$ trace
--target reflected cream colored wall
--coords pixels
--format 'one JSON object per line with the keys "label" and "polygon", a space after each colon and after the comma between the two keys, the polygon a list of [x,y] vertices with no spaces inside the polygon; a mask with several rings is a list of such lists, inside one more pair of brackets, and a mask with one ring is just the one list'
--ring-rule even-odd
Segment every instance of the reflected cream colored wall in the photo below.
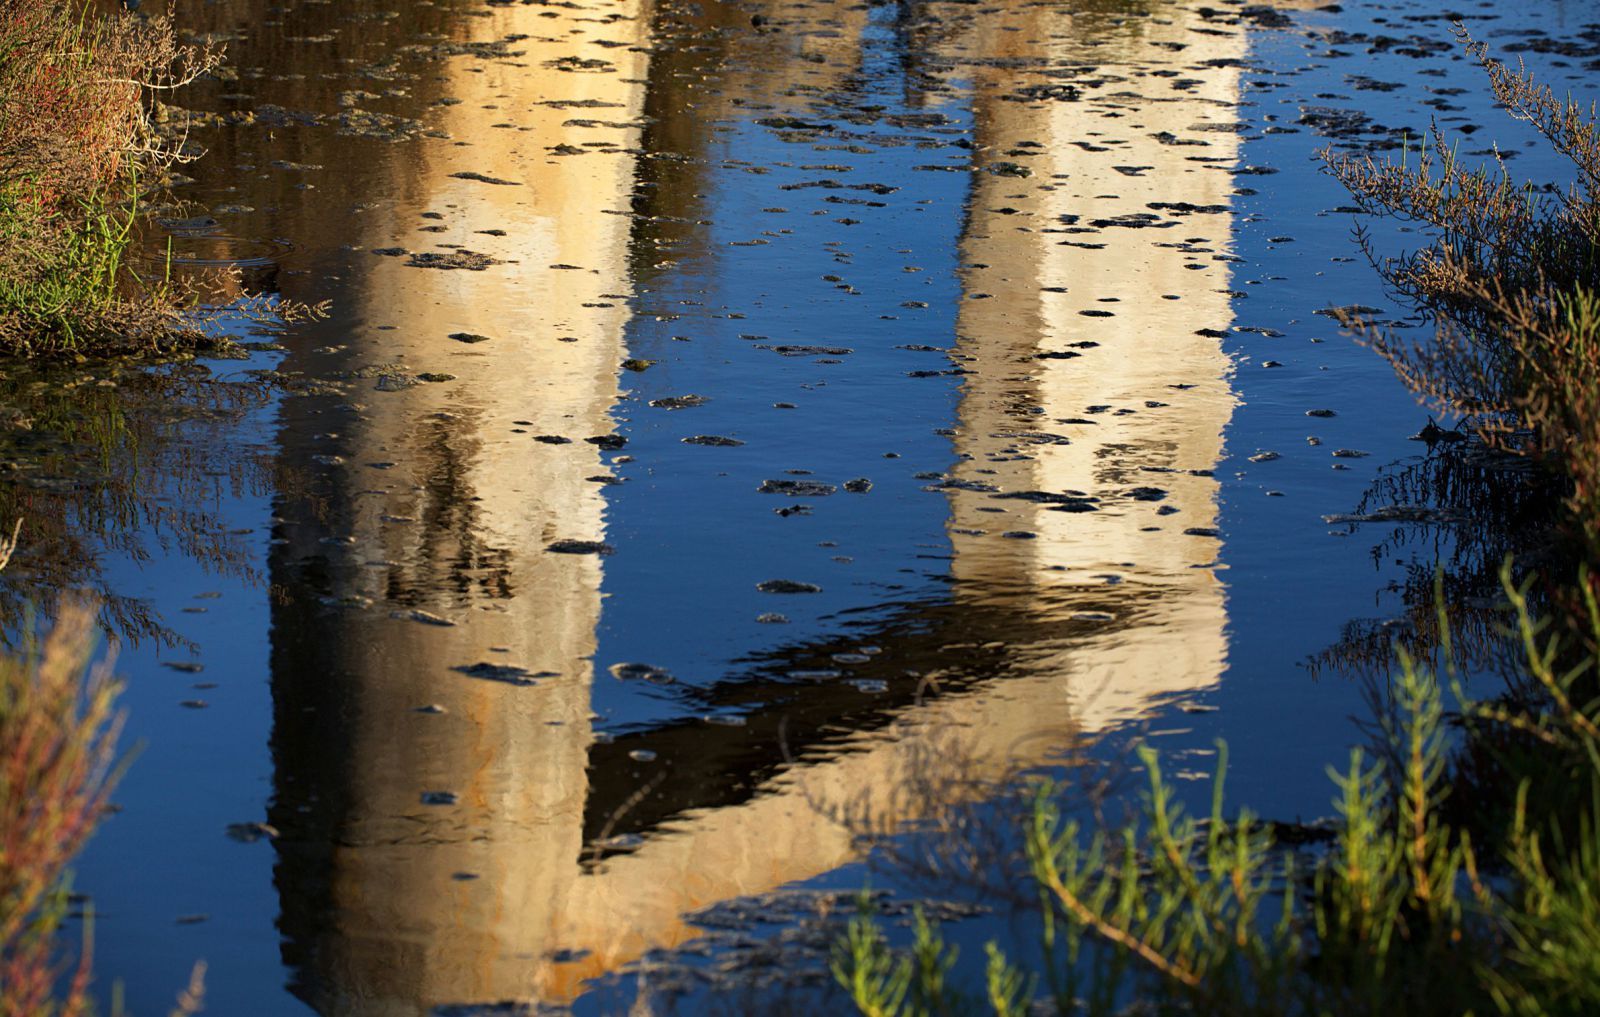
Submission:
{"label": "reflected cream colored wall", "polygon": [[[1245,56],[1244,29],[1222,33],[1182,7],[1151,4],[1153,16],[1123,22],[1111,15],[1055,16],[1026,8],[976,22],[979,28],[952,41],[953,56],[1006,48],[1012,56],[1088,66],[1085,77],[1118,77],[1075,100],[1011,101],[1002,97],[1024,83],[1054,84],[1064,80],[1023,72],[1007,80],[981,70],[975,122],[979,164],[1009,162],[1032,169],[1028,178],[976,173],[961,250],[965,287],[956,349],[971,372],[963,380],[955,476],[1013,492],[1075,493],[1101,500],[1096,512],[1059,512],[1048,504],[951,491],[954,570],[962,597],[1014,601],[1017,610],[1068,619],[1085,590],[1105,590],[1106,575],[1120,577],[1130,615],[1104,623],[1105,635],[1031,648],[1035,666],[1056,672],[1081,702],[1085,723],[1134,715],[1152,695],[1193,690],[1217,681],[1227,652],[1224,590],[1211,569],[1218,541],[1184,531],[1215,527],[1218,483],[1192,473],[1216,466],[1234,403],[1228,361],[1217,338],[1195,335],[1197,329],[1226,329],[1232,320],[1227,265],[1231,212],[1176,217],[1151,203],[1228,206],[1238,148],[1234,133],[1204,129],[1235,120],[1239,71],[1202,63]],[[1078,227],[1138,214],[1178,224],[1169,228]],[[1162,502],[1133,501],[1127,492],[1138,486],[1165,490]],[[1031,532],[1033,540],[1001,537],[1007,531]],[[1037,359],[1047,353],[1081,354],[1071,359]]]}
{"label": "reflected cream colored wall", "polygon": [[[647,25],[639,0],[592,0],[579,9],[519,7],[468,22],[482,41],[527,33],[510,60],[453,59],[439,65],[453,99],[432,121],[466,145],[423,140],[396,154],[406,181],[398,209],[368,216],[355,242],[366,248],[459,244],[503,261],[483,271],[407,268],[403,258],[370,256],[356,285],[361,323],[341,357],[354,367],[400,363],[404,374],[443,371],[456,379],[392,392],[360,391],[360,416],[338,422],[343,498],[355,514],[347,546],[298,549],[336,558],[337,597],[370,600],[323,631],[330,671],[349,683],[343,784],[348,802],[331,866],[330,906],[309,949],[316,967],[302,978],[324,1015],[421,1015],[440,1004],[536,998],[578,871],[591,729],[589,687],[600,601],[600,558],[545,551],[552,540],[604,538],[600,451],[582,439],[610,432],[626,313],[624,273],[629,219],[603,212],[628,208],[634,158],[625,154],[555,155],[549,148],[604,140],[621,149],[637,145],[637,128],[571,126],[572,119],[633,123],[642,103]],[[465,676],[451,669],[482,661],[554,674],[529,687]],[[389,616],[415,608],[450,620],[450,627]],[[609,61],[609,69],[571,68],[552,62],[572,56]],[[422,804],[431,790],[459,795],[449,807]],[[559,108],[551,100],[600,100],[606,108]],[[452,177],[463,171],[516,182],[516,187]],[[452,332],[490,336],[478,345],[453,341]],[[539,444],[534,435],[565,435],[573,444]],[[626,43],[626,48],[581,45],[595,38]],[[309,431],[333,423],[309,418],[298,424]],[[413,232],[437,222],[446,233]],[[446,713],[417,714],[431,703]]]}
{"label": "reflected cream colored wall", "polygon": [[862,55],[862,35],[871,18],[871,5],[857,0],[756,0],[732,6],[743,21],[747,12],[762,19],[765,26],[760,34],[748,33],[741,41],[740,58],[722,74],[720,95],[713,97],[708,112],[724,116],[734,111],[729,100],[768,104],[787,112],[799,110],[818,97],[835,94],[848,79],[859,72]]}

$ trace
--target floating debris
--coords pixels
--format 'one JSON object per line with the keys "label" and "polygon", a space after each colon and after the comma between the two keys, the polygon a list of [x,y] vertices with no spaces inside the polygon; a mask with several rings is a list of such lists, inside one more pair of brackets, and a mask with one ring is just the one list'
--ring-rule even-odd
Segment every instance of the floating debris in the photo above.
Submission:
{"label": "floating debris", "polygon": [[442,627],[451,627],[457,625],[454,621],[421,609],[405,609],[392,611],[389,616],[394,619],[411,621],[423,624]]}
{"label": "floating debris", "polygon": [[670,673],[662,668],[640,662],[615,663],[607,669],[614,678],[625,681],[644,681],[656,684],[671,684],[675,681]]}
{"label": "floating debris", "polygon": [[760,592],[772,594],[809,594],[822,592],[822,588],[815,584],[784,579],[774,579],[760,582],[756,587]]}
{"label": "floating debris", "polygon": [[244,843],[253,843],[265,839],[269,840],[276,839],[280,836],[280,832],[275,826],[262,822],[243,822],[230,824],[226,827],[226,833],[229,838]]}
{"label": "floating debris", "polygon": [[599,541],[571,539],[563,539],[552,542],[546,546],[546,550],[555,553],[581,555],[597,555],[606,556],[614,553],[614,548],[609,544]]}
{"label": "floating debris", "polygon": [[521,666],[486,662],[479,662],[474,664],[454,666],[452,670],[470,677],[524,687],[536,685],[542,679],[558,676],[559,673],[546,671],[534,672]]}
{"label": "floating debris", "polygon": [[521,186],[520,182],[497,178],[473,171],[464,171],[450,174],[450,178],[472,181],[501,186]]}

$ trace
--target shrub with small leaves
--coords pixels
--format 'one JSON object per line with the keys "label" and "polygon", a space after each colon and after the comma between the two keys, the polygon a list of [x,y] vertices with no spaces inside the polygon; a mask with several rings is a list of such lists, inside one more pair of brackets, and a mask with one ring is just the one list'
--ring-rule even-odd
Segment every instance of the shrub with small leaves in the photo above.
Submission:
{"label": "shrub with small leaves", "polygon": [[[1530,616],[1524,588],[1511,585],[1509,564],[1504,579],[1531,674],[1546,696],[1532,713],[1466,700],[1452,669],[1443,681],[1402,653],[1391,715],[1379,725],[1390,743],[1375,755],[1354,749],[1344,770],[1331,770],[1337,819],[1331,843],[1308,855],[1275,839],[1272,826],[1243,810],[1230,814],[1225,805],[1226,746],[1220,748],[1209,816],[1186,814],[1149,747],[1138,753],[1148,780],[1140,819],[1123,827],[1089,829],[1062,811],[1067,785],[1041,780],[1032,789],[1022,821],[1029,879],[1043,900],[1042,953],[1053,960],[1036,981],[1011,967],[993,943],[984,975],[986,996],[975,1002],[955,988],[956,953],[919,914],[910,951],[892,951],[869,912],[857,916],[834,954],[835,977],[863,1014],[903,1017],[957,1013],[1111,1015],[1128,1011],[1191,1015],[1339,1015],[1580,1014],[1600,1011],[1600,703],[1576,704],[1570,692],[1595,662],[1556,672],[1561,640]],[[1469,830],[1445,820],[1442,805],[1453,790],[1445,685],[1452,687],[1463,723],[1507,725],[1544,734],[1551,749],[1540,771],[1525,774],[1502,856],[1481,859]],[[1589,798],[1575,820],[1532,811],[1527,800],[1551,773],[1576,782]],[[1037,983],[1049,991],[1035,1002]]]}

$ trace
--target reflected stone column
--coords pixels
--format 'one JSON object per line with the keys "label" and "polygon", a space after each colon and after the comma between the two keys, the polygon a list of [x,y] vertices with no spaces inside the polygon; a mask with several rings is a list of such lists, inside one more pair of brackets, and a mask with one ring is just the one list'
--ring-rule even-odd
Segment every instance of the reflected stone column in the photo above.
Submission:
{"label": "reflected stone column", "polygon": [[[550,952],[560,945],[582,846],[594,631],[600,612],[601,556],[548,549],[603,539],[602,456],[624,348],[627,218],[604,213],[628,207],[646,61],[641,3],[600,1],[557,8],[515,8],[471,24],[476,43],[526,35],[486,59],[456,58],[437,65],[448,77],[438,124],[456,141],[424,140],[394,151],[398,207],[358,221],[361,248],[401,247],[464,262],[458,269],[412,267],[408,257],[357,253],[345,348],[324,353],[352,372],[353,411],[317,396],[288,402],[280,438],[286,476],[309,475],[308,490],[285,493],[273,579],[285,597],[274,613],[278,851],[286,953],[299,994],[323,1015],[423,1015],[439,1004],[541,999],[549,993]],[[476,254],[495,261],[477,271]]]}
{"label": "reflected stone column", "polygon": [[[1058,695],[1072,695],[1088,728],[1133,716],[1155,695],[1203,688],[1219,677],[1226,657],[1224,590],[1209,566],[1216,556],[1217,482],[1211,477],[1235,401],[1218,335],[1231,323],[1228,269],[1239,71],[1228,65],[1245,55],[1245,29],[1219,30],[1183,8],[1156,3],[1141,17],[1089,10],[1076,16],[1034,7],[977,19],[944,44],[948,59],[999,56],[1008,72],[980,66],[974,108],[975,170],[961,247],[964,287],[956,350],[963,378],[950,525],[960,597],[1012,603],[1015,609],[1060,623],[1064,637],[1017,649],[1019,670],[1060,674]],[[1089,599],[1123,604],[1111,613],[1082,611]]]}

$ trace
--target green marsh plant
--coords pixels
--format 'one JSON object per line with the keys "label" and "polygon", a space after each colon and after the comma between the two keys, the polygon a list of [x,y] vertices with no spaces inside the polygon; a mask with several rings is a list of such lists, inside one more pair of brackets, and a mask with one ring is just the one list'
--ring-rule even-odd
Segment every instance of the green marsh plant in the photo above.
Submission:
{"label": "green marsh plant", "polygon": [[[861,1013],[890,1017],[990,1013],[1287,1015],[1414,1014],[1580,1014],[1600,1006],[1600,706],[1577,697],[1596,665],[1592,656],[1563,667],[1568,637],[1530,616],[1526,586],[1513,586],[1505,573],[1515,635],[1523,642],[1529,674],[1544,696],[1526,710],[1469,699],[1452,668],[1438,675],[1402,654],[1378,752],[1354,749],[1344,767],[1330,769],[1335,815],[1326,839],[1305,844],[1278,835],[1279,827],[1225,803],[1226,748],[1222,745],[1208,814],[1193,816],[1180,804],[1152,749],[1139,750],[1147,781],[1139,818],[1125,825],[1086,824],[1062,811],[1068,789],[1053,780],[1035,780],[1020,818],[1027,872],[1042,907],[1042,971],[1024,975],[990,943],[980,992],[955,988],[956,951],[919,915],[910,949],[892,950],[869,908],[858,915],[835,947],[832,972]],[[1516,783],[1510,826],[1494,839],[1450,819],[1445,801],[1462,790],[1452,752],[1456,726],[1517,731],[1542,745],[1546,755]],[[1557,811],[1537,801],[1557,783],[1585,806]],[[1600,613],[1590,600],[1592,629],[1600,635]]]}

